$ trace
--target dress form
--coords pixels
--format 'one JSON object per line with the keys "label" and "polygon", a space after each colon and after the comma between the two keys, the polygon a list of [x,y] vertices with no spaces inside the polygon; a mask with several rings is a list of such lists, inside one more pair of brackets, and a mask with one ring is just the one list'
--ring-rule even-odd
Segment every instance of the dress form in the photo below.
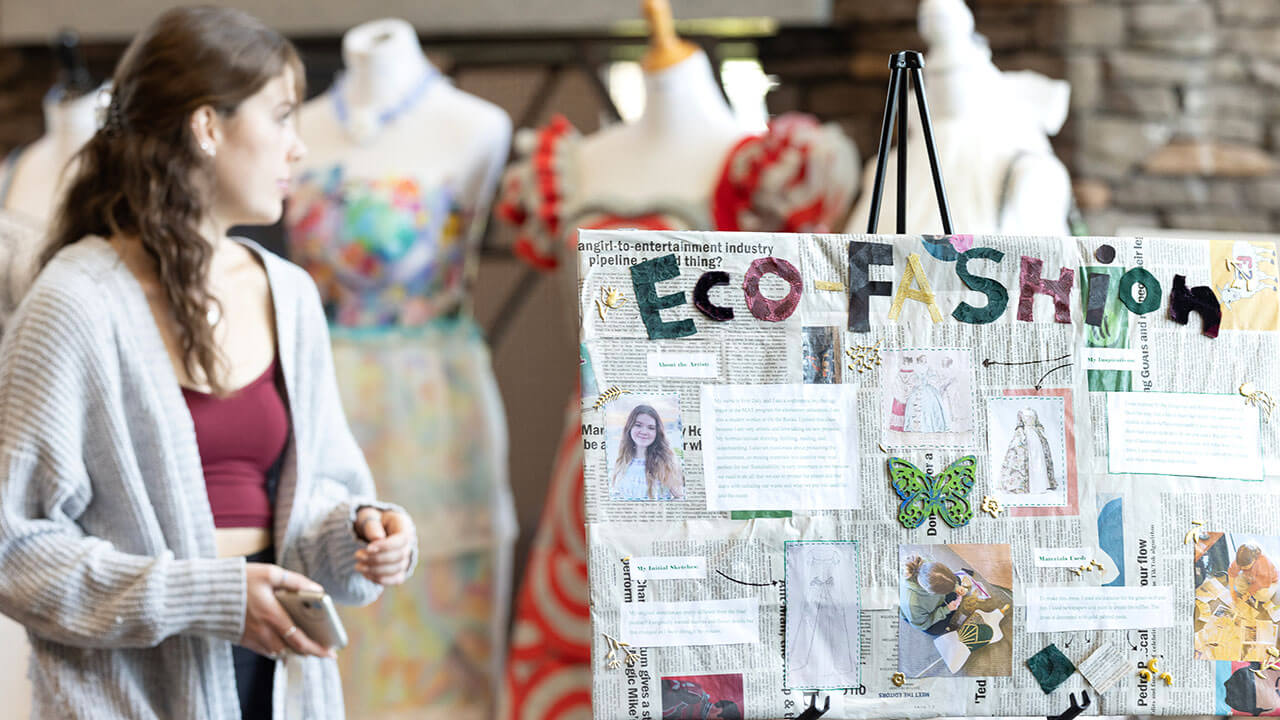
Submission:
{"label": "dress form", "polygon": [[670,8],[665,0],[645,0],[644,11],[652,29],[649,50],[642,61],[645,83],[645,105],[641,117],[634,122],[614,124],[584,139],[580,147],[581,184],[590,194],[639,202],[677,198],[701,198],[715,182],[730,148],[747,135],[735,118],[715,80],[709,59],[700,49],[675,35]]}
{"label": "dress form", "polygon": [[[346,71],[335,89],[304,104],[300,114],[300,127],[309,151],[303,168],[324,168],[341,162],[350,176],[373,178],[391,173],[410,172],[426,184],[453,182],[460,196],[486,196],[486,206],[508,152],[512,130],[509,117],[497,106],[453,87],[425,57],[412,25],[400,19],[382,19],[360,25],[344,34],[342,52]],[[377,127],[377,115],[392,112],[419,88],[426,76],[436,76],[417,101],[404,108],[385,126]],[[344,126],[335,107],[334,94],[348,110],[349,126]],[[356,126],[373,123],[372,131]]]}
{"label": "dress form", "polygon": [[[1005,233],[1068,236],[1067,217],[1071,201],[1071,185],[1068,171],[1056,157],[1047,138],[1059,131],[1066,117],[1069,85],[1031,72],[1001,73],[991,62],[989,49],[974,32],[973,16],[962,0],[923,0],[919,13],[920,32],[929,44],[923,73],[942,178],[945,184],[955,233]],[[942,228],[919,117],[912,95],[908,118],[908,194],[906,206],[906,230],[911,233],[942,233]],[[896,182],[885,183],[877,232],[892,233],[896,227]],[[866,232],[870,205],[870,193],[864,193],[852,212],[847,232]],[[876,165],[873,160],[865,167],[863,187],[871,187]],[[888,170],[896,173],[896,149],[889,151]]]}
{"label": "dress form", "polygon": [[382,493],[398,498],[418,523],[423,574],[374,607],[341,611],[353,644],[340,658],[347,706],[372,717],[489,717],[502,672],[516,524],[507,477],[506,423],[487,348],[471,316],[468,295],[489,206],[510,145],[511,121],[499,107],[456,89],[425,57],[411,24],[387,18],[354,27],[343,38],[344,71],[330,91],[303,105],[299,122],[308,153],[285,219],[291,257],[313,273],[329,312],[335,367],[346,413]]}
{"label": "dress form", "polygon": [[43,105],[45,132],[38,140],[22,150],[13,167],[8,193],[0,209],[9,211],[41,226],[47,224],[53,214],[60,191],[70,174],[67,165],[74,155],[96,132],[97,93],[91,92],[73,99],[62,100],[56,88],[47,95]]}
{"label": "dress form", "polygon": [[[15,155],[12,166],[0,171],[0,332],[34,277],[43,229],[52,217],[60,190],[69,174],[64,172],[69,160],[96,131],[96,93],[92,92],[63,102],[56,86],[44,99],[45,134]],[[8,618],[0,617],[0,695],[14,703],[7,709],[16,717],[24,717],[30,714],[31,686],[26,674],[30,650],[25,629]]]}
{"label": "dress form", "polygon": [[[634,228],[657,230],[752,230],[782,232],[826,232],[847,210],[856,179],[855,153],[850,142],[834,127],[825,127],[809,116],[786,116],[775,119],[764,134],[749,133],[737,122],[716,81],[711,64],[704,52],[674,35],[668,2],[653,0],[643,6],[652,28],[650,51],[644,60],[646,99],[641,117],[632,123],[612,125],[584,138],[561,116],[536,132],[521,133],[518,149],[525,158],[507,170],[497,216],[516,227],[515,253],[538,269],[555,271],[570,329],[577,326],[577,237],[579,229]],[[583,504],[581,393],[576,388],[569,399],[565,428],[551,472],[546,501],[518,596],[500,720],[539,720],[550,716],[574,720],[591,717],[591,634]]]}

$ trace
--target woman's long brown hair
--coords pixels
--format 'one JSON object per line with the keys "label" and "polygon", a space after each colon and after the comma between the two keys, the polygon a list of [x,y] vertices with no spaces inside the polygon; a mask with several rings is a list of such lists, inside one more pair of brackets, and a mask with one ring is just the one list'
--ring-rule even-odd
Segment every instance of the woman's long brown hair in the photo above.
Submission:
{"label": "woman's long brown hair", "polygon": [[662,421],[656,410],[648,405],[642,404],[636,406],[629,415],[623,429],[618,456],[615,462],[614,481],[626,472],[627,468],[635,457],[638,449],[631,435],[631,431],[640,415],[649,415],[654,421],[656,426],[655,439],[645,452],[645,466],[648,498],[653,499],[659,498],[659,487],[674,491],[679,490],[680,470],[666,436]]}
{"label": "woman's long brown hair", "polygon": [[213,246],[197,230],[212,204],[214,190],[210,158],[198,148],[190,126],[192,112],[207,105],[226,118],[233,115],[240,104],[289,67],[298,85],[298,97],[302,97],[303,71],[297,52],[289,41],[248,14],[234,9],[203,6],[176,8],[165,12],[131,42],[118,64],[112,80],[112,99],[106,122],[68,165],[76,168],[53,222],[49,243],[41,257],[42,268],[61,249],[88,236],[137,238],[152,261],[174,320],[187,376],[204,379],[218,395],[224,393],[222,359],[206,317],[217,301],[208,293],[207,278]]}

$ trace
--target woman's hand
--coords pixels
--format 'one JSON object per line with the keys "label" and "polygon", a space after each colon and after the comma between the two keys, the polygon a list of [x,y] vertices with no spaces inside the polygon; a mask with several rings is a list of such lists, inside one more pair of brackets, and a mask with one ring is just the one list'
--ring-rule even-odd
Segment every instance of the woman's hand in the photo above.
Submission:
{"label": "woman's hand", "polygon": [[416,530],[408,515],[394,511],[384,511],[371,507],[364,507],[358,511],[355,523],[357,535],[368,544],[365,548],[356,552],[356,570],[372,582],[383,585],[395,585],[404,583],[416,542]]}
{"label": "woman's hand", "polygon": [[275,589],[324,591],[321,586],[300,574],[285,570],[274,564],[248,563],[246,567],[247,587],[246,615],[243,634],[238,644],[261,655],[279,659],[285,650],[291,650],[300,654],[322,657],[336,657],[333,651],[322,647],[297,627],[274,595]]}
{"label": "woman's hand", "polygon": [[956,597],[955,599],[946,605],[947,609],[951,611],[955,611],[960,605],[962,601],[962,597]]}

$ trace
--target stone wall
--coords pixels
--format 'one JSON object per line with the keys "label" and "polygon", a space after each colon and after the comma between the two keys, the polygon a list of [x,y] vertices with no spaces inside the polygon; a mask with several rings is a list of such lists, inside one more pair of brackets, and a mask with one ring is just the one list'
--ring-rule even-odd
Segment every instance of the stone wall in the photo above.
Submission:
{"label": "stone wall", "polygon": [[[977,30],[988,38],[996,65],[1005,70],[1030,69],[1072,82],[1070,118],[1053,145],[1075,180],[1077,198],[1091,233],[1110,234],[1118,227],[1131,224],[1196,229],[1280,232],[1280,3],[1276,0],[1174,0],[1165,2],[970,0]],[[864,159],[875,155],[886,92],[888,55],[895,50],[924,48],[916,29],[916,0],[881,3],[868,0],[835,0],[835,27],[819,31],[787,31],[759,45],[766,71],[778,75],[782,86],[770,98],[771,111],[803,110],[840,123],[856,141]]]}
{"label": "stone wall", "polygon": [[1070,7],[1064,35],[1069,78],[1075,87],[1072,111],[1080,140],[1070,163],[1077,180],[1077,197],[1097,230],[1106,232],[1117,224],[1138,223],[1197,229],[1276,232],[1280,227],[1280,179],[1276,178],[1280,153],[1280,4],[1272,0],[1188,0],[1174,3],[1100,4]]}

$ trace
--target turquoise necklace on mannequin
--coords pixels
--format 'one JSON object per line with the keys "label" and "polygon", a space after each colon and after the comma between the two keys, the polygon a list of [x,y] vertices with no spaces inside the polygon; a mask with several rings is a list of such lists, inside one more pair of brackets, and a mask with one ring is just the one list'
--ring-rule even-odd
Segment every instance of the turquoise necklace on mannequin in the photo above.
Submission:
{"label": "turquoise necklace on mannequin", "polygon": [[343,91],[345,84],[345,73],[338,73],[330,92],[335,113],[339,123],[356,144],[366,145],[372,142],[384,128],[417,103],[441,75],[435,68],[430,68],[408,92],[393,106],[381,111],[370,108],[357,108],[353,111],[349,109]]}

